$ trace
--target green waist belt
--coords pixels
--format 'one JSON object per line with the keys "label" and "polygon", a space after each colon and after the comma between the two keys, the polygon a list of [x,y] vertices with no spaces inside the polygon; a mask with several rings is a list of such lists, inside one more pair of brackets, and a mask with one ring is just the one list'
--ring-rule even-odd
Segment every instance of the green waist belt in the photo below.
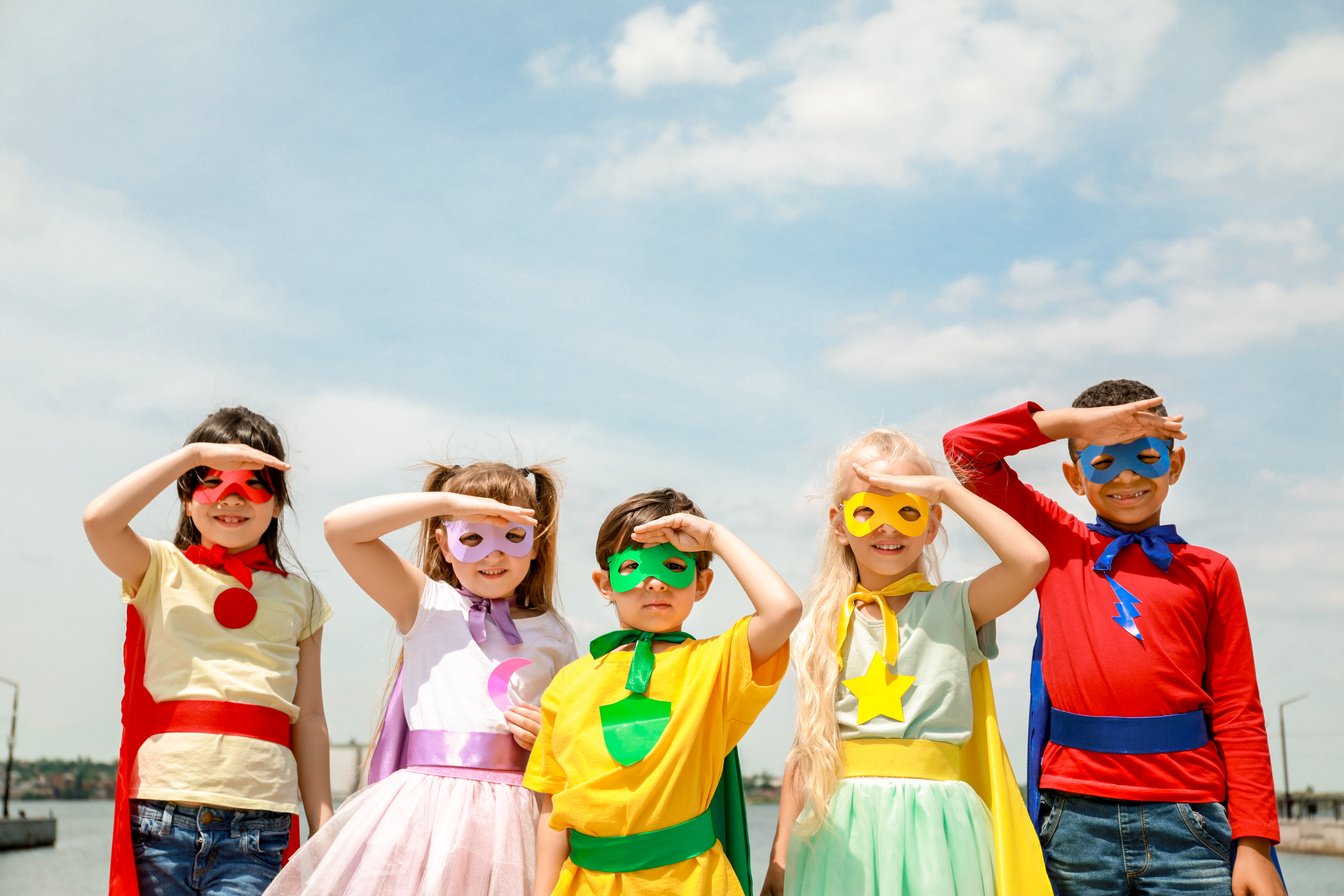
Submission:
{"label": "green waist belt", "polygon": [[706,811],[679,824],[655,830],[622,836],[602,837],[587,835],[573,829],[569,830],[570,858],[575,865],[588,870],[611,873],[640,871],[673,864],[698,856],[712,848],[717,839],[710,811]]}
{"label": "green waist belt", "polygon": [[592,871],[614,873],[647,870],[677,863],[704,854],[719,841],[745,895],[752,893],[745,804],[738,755],[735,748],[725,758],[723,773],[707,811],[684,822],[656,830],[615,837],[596,837],[569,829],[570,859],[574,865]]}

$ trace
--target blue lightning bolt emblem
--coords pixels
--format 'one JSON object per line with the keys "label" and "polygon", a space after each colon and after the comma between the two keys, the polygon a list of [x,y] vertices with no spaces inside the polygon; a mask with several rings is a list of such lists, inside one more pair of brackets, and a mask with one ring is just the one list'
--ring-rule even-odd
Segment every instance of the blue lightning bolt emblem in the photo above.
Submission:
{"label": "blue lightning bolt emblem", "polygon": [[1117,599],[1114,605],[1118,615],[1112,617],[1114,621],[1135,638],[1141,641],[1143,637],[1137,626],[1136,620],[1142,615],[1138,609],[1139,599],[1116,582],[1110,575],[1106,575],[1106,579],[1114,592]]}

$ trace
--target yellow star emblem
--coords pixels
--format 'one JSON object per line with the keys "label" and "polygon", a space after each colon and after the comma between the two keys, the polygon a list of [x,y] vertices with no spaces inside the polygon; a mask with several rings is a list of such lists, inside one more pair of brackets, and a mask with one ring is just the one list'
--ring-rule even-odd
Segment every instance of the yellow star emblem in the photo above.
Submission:
{"label": "yellow star emblem", "polygon": [[842,680],[844,685],[858,698],[857,722],[862,724],[879,715],[884,715],[897,721],[904,721],[902,702],[904,694],[915,682],[914,676],[890,674],[880,652],[874,654],[866,673],[861,676]]}

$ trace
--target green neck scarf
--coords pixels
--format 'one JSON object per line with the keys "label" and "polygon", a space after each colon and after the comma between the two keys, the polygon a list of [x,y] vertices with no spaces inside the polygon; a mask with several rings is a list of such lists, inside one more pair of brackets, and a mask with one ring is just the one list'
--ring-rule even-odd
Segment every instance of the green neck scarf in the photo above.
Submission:
{"label": "green neck scarf", "polygon": [[[646,758],[670,721],[671,703],[646,697],[655,664],[653,641],[682,643],[694,637],[682,631],[658,633],[624,628],[598,637],[590,643],[590,654],[595,660],[626,644],[636,644],[625,686],[629,693],[620,700],[599,707],[605,743],[614,759],[626,767]],[[713,844],[693,844],[685,856],[675,851],[686,849],[686,833],[675,830],[684,826],[680,825],[647,834],[610,838],[583,837],[571,830],[571,846],[581,846],[578,865],[596,870],[625,871],[656,867],[698,854]],[[752,893],[745,802],[738,754],[734,747],[725,758],[723,772],[707,813],[713,824],[714,838],[720,842],[745,893]],[[581,861],[582,856],[601,840],[613,866],[601,866]],[[673,841],[666,844],[675,854],[662,855],[654,846],[663,840]]]}

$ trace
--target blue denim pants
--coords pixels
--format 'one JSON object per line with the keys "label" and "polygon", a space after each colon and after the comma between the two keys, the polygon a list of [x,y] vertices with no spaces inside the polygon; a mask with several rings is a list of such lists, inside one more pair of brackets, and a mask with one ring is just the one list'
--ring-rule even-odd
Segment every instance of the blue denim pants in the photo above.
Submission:
{"label": "blue denim pants", "polygon": [[267,811],[240,810],[202,806],[184,806],[165,802],[131,800],[132,840],[140,889],[143,896],[182,896],[204,894],[215,896],[259,896],[278,873],[292,822],[291,815]]}
{"label": "blue denim pants", "polygon": [[1048,874],[1058,896],[1164,896],[1178,894],[1230,896],[1232,843],[1230,825],[1222,803],[1203,804],[1117,801],[1055,791],[1041,791],[1043,821],[1039,832]]}

